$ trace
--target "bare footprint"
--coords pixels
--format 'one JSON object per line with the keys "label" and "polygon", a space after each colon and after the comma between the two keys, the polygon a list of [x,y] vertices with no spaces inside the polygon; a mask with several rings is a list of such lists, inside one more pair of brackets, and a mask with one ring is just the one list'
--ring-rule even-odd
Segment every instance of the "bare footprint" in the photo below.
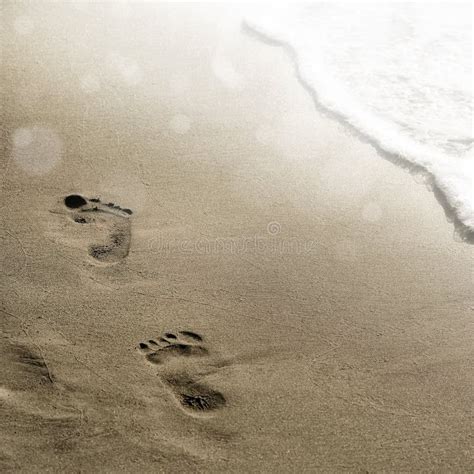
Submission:
{"label": "bare footprint", "polygon": [[55,378],[41,352],[26,345],[12,340],[3,334],[0,338],[0,356],[3,363],[0,369],[0,374],[1,384],[8,389],[17,390],[30,389],[34,387],[41,387],[45,388],[54,386]]}
{"label": "bare footprint", "polygon": [[219,392],[198,381],[199,377],[214,372],[218,366],[215,359],[211,357],[209,351],[203,344],[203,339],[199,334],[189,331],[180,331],[175,334],[171,333],[166,333],[156,340],[152,339],[139,344],[138,349],[147,361],[157,368],[160,379],[178,401],[183,409],[189,413],[209,412],[223,407],[226,403],[225,397]]}
{"label": "bare footprint", "polygon": [[93,198],[89,199],[79,195],[74,194],[64,197],[64,204],[71,213],[72,220],[79,224],[91,224],[103,229],[105,239],[103,243],[94,243],[89,246],[88,252],[91,257],[102,262],[115,263],[126,257],[129,253],[131,238],[131,225],[129,217],[132,213],[131,209],[123,208],[113,203],[103,203],[99,198]]}

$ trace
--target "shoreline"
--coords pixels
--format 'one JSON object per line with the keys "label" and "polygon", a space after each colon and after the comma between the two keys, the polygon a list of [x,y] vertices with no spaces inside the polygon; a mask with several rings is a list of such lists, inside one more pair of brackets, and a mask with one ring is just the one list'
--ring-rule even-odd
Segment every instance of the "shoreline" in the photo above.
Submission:
{"label": "shoreline", "polygon": [[[391,152],[382,146],[379,141],[363,132],[344,115],[323,105],[318,97],[317,91],[305,81],[300,71],[297,54],[294,48],[283,40],[275,39],[245,21],[242,25],[242,31],[269,46],[280,48],[284,50],[295,71],[295,75],[299,83],[305,90],[312,100],[317,111],[325,116],[330,118],[345,127],[359,140],[372,146],[380,157],[385,159],[405,170],[420,180],[422,179],[433,192],[435,198],[444,211],[447,220],[452,223],[459,238],[469,244],[474,244],[474,229],[465,224],[458,216],[454,204],[450,203],[436,176],[425,167],[405,157],[401,153]],[[422,147],[414,142],[410,144],[410,148]]]}

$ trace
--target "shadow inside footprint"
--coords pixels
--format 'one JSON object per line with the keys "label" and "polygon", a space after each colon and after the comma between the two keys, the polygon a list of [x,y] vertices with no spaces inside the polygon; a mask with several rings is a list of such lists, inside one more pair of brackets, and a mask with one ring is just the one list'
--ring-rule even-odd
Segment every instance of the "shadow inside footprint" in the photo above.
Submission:
{"label": "shadow inside footprint", "polygon": [[86,199],[79,195],[69,195],[64,198],[64,203],[68,208],[72,209],[76,209],[86,205],[87,203]]}
{"label": "shadow inside footprint", "polygon": [[198,411],[208,411],[217,409],[222,407],[227,403],[224,397],[220,392],[213,390],[206,386],[195,382],[184,376],[168,377],[165,380],[169,385],[175,389],[175,394],[179,400],[182,406],[188,409]]}
{"label": "shadow inside footprint", "polygon": [[203,372],[208,374],[216,370],[216,365],[214,360],[210,358],[208,349],[202,345],[196,343],[204,341],[202,337],[194,332],[186,331],[181,331],[176,334],[166,333],[158,339],[139,343],[138,348],[148,362],[158,368],[158,375],[164,384],[172,393],[183,408],[190,412],[205,412],[219,409],[226,405],[226,400],[223,394],[195,380]]}
{"label": "shadow inside footprint", "polygon": [[208,353],[207,349],[201,346],[196,346],[188,344],[178,343],[171,343],[163,347],[146,355],[146,359],[150,362],[154,364],[162,364],[167,360],[179,356],[186,357],[207,355]]}

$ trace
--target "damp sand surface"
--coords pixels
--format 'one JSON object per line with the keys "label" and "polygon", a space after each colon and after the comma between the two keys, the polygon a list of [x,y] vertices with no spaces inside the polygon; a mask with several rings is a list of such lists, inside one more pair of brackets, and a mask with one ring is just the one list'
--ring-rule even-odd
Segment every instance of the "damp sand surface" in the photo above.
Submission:
{"label": "damp sand surface", "polygon": [[225,9],[145,4],[128,9],[111,5],[61,5],[9,3],[4,7],[2,97],[1,267],[0,368],[0,467],[3,472],[60,471],[105,472],[156,471],[215,472],[467,471],[472,464],[470,440],[472,396],[472,247],[454,238],[453,228],[427,187],[410,173],[379,157],[370,144],[362,143],[331,118],[322,116],[295,77],[284,53],[242,33],[239,23]]}

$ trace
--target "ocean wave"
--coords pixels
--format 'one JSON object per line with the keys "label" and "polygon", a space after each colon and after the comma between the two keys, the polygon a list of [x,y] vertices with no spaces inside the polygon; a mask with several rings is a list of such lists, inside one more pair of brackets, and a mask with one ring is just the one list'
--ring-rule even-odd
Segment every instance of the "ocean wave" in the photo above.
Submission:
{"label": "ocean wave", "polygon": [[422,171],[430,176],[436,196],[464,240],[474,243],[474,166],[472,128],[472,62],[470,57],[472,33],[471,17],[462,9],[472,7],[459,5],[458,9],[440,5],[428,12],[419,10],[414,6],[395,4],[382,8],[371,5],[359,8],[319,4],[247,16],[243,23],[244,29],[265,42],[283,47],[293,61],[297,77],[318,106],[349,126],[387,158],[417,172]]}

